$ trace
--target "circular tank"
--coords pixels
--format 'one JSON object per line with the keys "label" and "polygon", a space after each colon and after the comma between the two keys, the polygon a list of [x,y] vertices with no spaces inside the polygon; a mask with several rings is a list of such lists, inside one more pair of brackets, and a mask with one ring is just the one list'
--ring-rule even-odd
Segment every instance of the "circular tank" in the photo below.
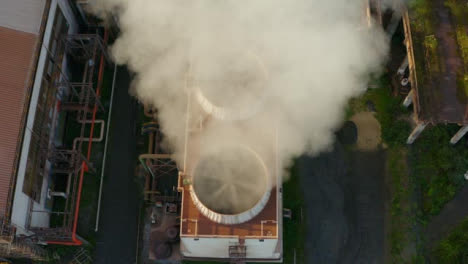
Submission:
{"label": "circular tank", "polygon": [[[266,93],[268,74],[261,60],[254,54],[250,52],[246,52],[240,56],[228,56],[228,58],[219,58],[218,64],[222,71],[217,71],[210,68],[206,71],[203,67],[199,70],[194,72],[195,76],[195,95],[196,99],[205,112],[221,120],[241,120],[248,119],[260,109],[263,103]],[[234,61],[232,57],[236,58]]]}
{"label": "circular tank", "polygon": [[192,182],[191,193],[192,199],[201,213],[211,220],[219,223],[228,224],[237,224],[245,222],[251,219],[263,210],[270,196],[271,188],[270,178],[266,167],[259,155],[249,148],[242,146],[224,148],[219,151],[210,152],[202,155],[192,173]]}

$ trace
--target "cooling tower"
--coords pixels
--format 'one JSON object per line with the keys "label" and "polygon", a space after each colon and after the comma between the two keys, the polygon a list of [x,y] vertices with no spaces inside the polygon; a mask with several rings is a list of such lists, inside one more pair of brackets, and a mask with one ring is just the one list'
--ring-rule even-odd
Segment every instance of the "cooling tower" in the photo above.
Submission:
{"label": "cooling tower", "polygon": [[204,154],[200,159],[192,172],[193,178],[193,182],[190,194],[195,204],[202,214],[214,222],[225,224],[239,224],[247,221],[253,218],[263,210],[270,197],[271,187],[271,177],[266,166],[260,156],[251,149],[245,146],[231,146],[229,147],[221,148],[222,154],[215,152]]}
{"label": "cooling tower", "polygon": [[180,230],[181,252],[186,259],[228,261],[234,260],[279,262],[282,258],[282,246],[281,233],[282,223],[281,166],[278,159],[277,124],[268,124],[257,122],[265,102],[266,91],[268,84],[268,75],[261,61],[253,54],[247,52],[240,56],[240,62],[221,62],[228,70],[222,71],[222,75],[207,75],[194,64],[188,84],[194,85],[185,89],[189,92],[187,109],[186,130],[186,139],[183,168],[179,176],[179,190],[182,194],[181,223]]}
{"label": "cooling tower", "polygon": [[244,120],[252,117],[260,110],[265,100],[268,83],[268,74],[261,60],[254,54],[250,52],[246,52],[240,56],[239,60],[235,62],[228,61],[219,63],[230,69],[226,70],[216,76],[205,76],[204,67],[198,70],[196,64],[193,71],[194,77],[194,91],[197,102],[203,109],[207,113],[220,120]]}

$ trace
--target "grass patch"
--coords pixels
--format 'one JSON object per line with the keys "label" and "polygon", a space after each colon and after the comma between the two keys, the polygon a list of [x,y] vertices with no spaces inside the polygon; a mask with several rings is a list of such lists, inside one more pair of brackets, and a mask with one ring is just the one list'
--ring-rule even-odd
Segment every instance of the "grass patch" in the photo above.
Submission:
{"label": "grass patch", "polygon": [[426,33],[424,35],[432,35],[434,32],[433,19],[434,19],[432,6],[431,4],[431,0],[412,0],[409,4],[412,28],[417,31]]}
{"label": "grass patch", "polygon": [[411,226],[410,219],[410,192],[406,159],[406,149],[399,147],[391,147],[388,152],[388,158],[387,169],[391,179],[391,193],[392,195],[390,211],[391,215],[390,238],[389,236],[391,257],[393,263],[403,263],[404,259],[402,255],[403,249],[407,247],[410,239],[409,235]]}
{"label": "grass patch", "polygon": [[459,49],[460,54],[464,62],[464,73],[459,73],[457,79],[457,88],[458,86],[457,95],[461,101],[466,103],[468,99],[468,32],[468,6],[466,1],[458,0],[448,0],[444,3],[450,10],[455,22],[455,28],[456,38]]}
{"label": "grass patch", "polygon": [[456,35],[460,50],[462,54],[463,59],[466,66],[468,63],[468,39],[467,30],[466,26],[468,26],[468,6],[466,1],[460,0],[445,0],[445,4],[450,10],[454,18],[454,22],[456,23]]}
{"label": "grass patch", "polygon": [[432,256],[436,261],[436,263],[447,263],[458,264],[468,263],[468,218],[467,218],[457,227],[444,239],[438,244],[432,252]]}
{"label": "grass patch", "polygon": [[431,216],[437,215],[445,204],[453,198],[457,191],[464,183],[463,175],[468,167],[468,149],[461,144],[452,146],[448,143],[451,137],[459,128],[457,125],[451,126],[439,126],[427,128],[421,135],[410,150],[410,160],[413,171],[412,176],[419,186],[421,191],[422,211],[424,221],[428,221]]}
{"label": "grass patch", "polygon": [[433,35],[429,35],[427,36],[426,36],[423,43],[424,49],[424,55],[426,63],[427,63],[426,66],[431,74],[440,74],[440,63],[438,55],[438,42],[435,36]]}
{"label": "grass patch", "polygon": [[[437,215],[445,204],[452,199],[464,183],[463,175],[468,167],[468,149],[461,144],[454,146],[450,145],[449,141],[459,128],[457,125],[442,125],[427,128],[413,145],[409,146],[405,142],[410,133],[409,112],[401,106],[401,99],[393,97],[386,78],[380,78],[379,89],[371,89],[365,94],[358,98],[351,100],[347,110],[348,118],[354,114],[363,111],[367,111],[367,106],[370,100],[375,105],[376,117],[381,124],[382,140],[388,146],[387,153],[387,169],[389,177],[391,193],[390,210],[391,223],[388,240],[393,263],[424,263],[423,252],[424,234],[420,231],[433,215]],[[451,262],[437,262],[441,263],[453,263]]]}
{"label": "grass patch", "polygon": [[468,67],[468,38],[466,25],[462,26],[458,25],[456,28],[456,34],[457,40],[460,50],[465,66],[465,68]]}

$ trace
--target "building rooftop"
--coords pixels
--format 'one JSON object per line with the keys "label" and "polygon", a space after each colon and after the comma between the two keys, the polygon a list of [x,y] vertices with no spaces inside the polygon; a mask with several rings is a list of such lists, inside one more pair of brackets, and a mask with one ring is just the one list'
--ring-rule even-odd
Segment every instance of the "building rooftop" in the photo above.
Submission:
{"label": "building rooftop", "polygon": [[24,126],[24,114],[26,113],[28,100],[28,92],[33,76],[33,64],[38,37],[38,33],[31,33],[0,26],[0,113],[0,211],[0,215],[5,214],[12,178],[14,174],[15,164],[19,154],[18,147]]}
{"label": "building rooftop", "polygon": [[411,32],[412,48],[414,56],[413,60],[415,71],[414,80],[411,85],[416,89],[415,106],[419,120],[432,123],[451,123],[468,124],[468,6],[466,0],[421,0],[410,3],[408,14],[405,18],[405,25],[407,32],[409,27]]}

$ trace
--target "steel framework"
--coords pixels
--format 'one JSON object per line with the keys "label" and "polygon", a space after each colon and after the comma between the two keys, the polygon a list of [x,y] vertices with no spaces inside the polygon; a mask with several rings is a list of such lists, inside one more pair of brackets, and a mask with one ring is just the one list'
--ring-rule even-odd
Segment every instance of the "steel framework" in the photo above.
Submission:
{"label": "steel framework", "polygon": [[[105,48],[105,43],[97,31],[95,34],[77,34],[64,36],[60,39],[57,50],[62,50],[53,54],[49,53],[53,60],[52,92],[54,100],[51,105],[56,106],[60,110],[76,115],[77,122],[80,126],[77,137],[84,138],[87,131],[85,121],[91,119],[94,107],[101,111],[105,110],[96,91],[97,87],[95,80],[97,60],[102,55],[109,63],[109,57]],[[38,132],[40,153],[39,162],[36,162],[37,170],[42,176],[54,174],[60,176],[64,174],[68,175],[67,191],[63,211],[40,211],[34,209],[34,200],[30,198],[30,203],[27,224],[27,229],[35,234],[37,241],[70,241],[72,237],[72,228],[74,223],[75,209],[78,185],[79,171],[84,170],[93,172],[93,166],[83,153],[87,151],[81,139],[76,146],[54,146],[54,135],[51,131],[51,124],[55,124],[57,116],[48,114],[42,118],[40,132]],[[66,55],[82,66],[82,77],[80,82],[72,82],[62,69],[63,59]],[[43,214],[56,215],[60,223],[56,226],[46,228],[36,227],[31,224],[32,214]]]}
{"label": "steel framework", "polygon": [[[146,173],[145,178],[144,199],[149,202],[153,203],[160,202],[180,202],[180,198],[177,191],[175,196],[162,195],[157,190],[158,181],[162,177],[170,177],[172,176],[177,177],[178,173],[178,168],[176,162],[172,159],[172,155],[164,152],[160,145],[162,140],[162,134],[159,128],[157,121],[146,123],[142,125],[142,134],[148,134],[148,154],[143,154],[139,156],[139,160],[143,168]],[[155,113],[158,111],[151,111]]]}

